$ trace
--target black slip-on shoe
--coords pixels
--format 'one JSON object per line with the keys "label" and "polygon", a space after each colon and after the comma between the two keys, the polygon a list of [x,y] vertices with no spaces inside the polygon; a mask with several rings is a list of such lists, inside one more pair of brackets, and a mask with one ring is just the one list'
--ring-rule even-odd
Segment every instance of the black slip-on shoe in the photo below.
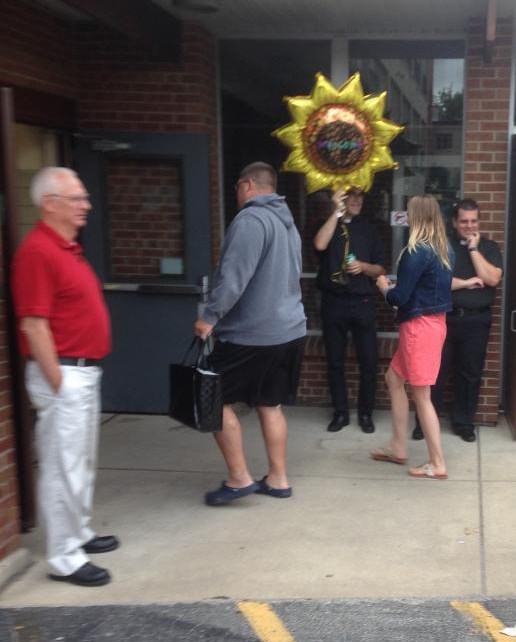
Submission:
{"label": "black slip-on shoe", "polygon": [[349,414],[339,412],[335,412],[333,417],[331,421],[327,427],[327,431],[332,432],[336,432],[341,430],[345,426],[349,425]]}
{"label": "black slip-on shoe", "polygon": [[359,418],[359,424],[361,428],[362,432],[369,434],[375,432],[375,426],[371,416],[369,415],[360,415]]}
{"label": "black slip-on shoe", "polygon": [[105,569],[96,566],[88,562],[87,562],[72,574],[63,576],[61,575],[49,574],[49,578],[56,581],[65,582],[81,586],[91,587],[104,585],[109,583],[111,579],[109,572]]}
{"label": "black slip-on shoe", "polygon": [[455,424],[453,427],[453,432],[463,440],[463,441],[471,443],[476,441],[476,437],[475,430],[474,426],[470,424]]}
{"label": "black slip-on shoe", "polygon": [[464,430],[458,434],[463,441],[471,443],[476,441],[476,435],[473,428],[468,430]]}
{"label": "black slip-on shoe", "polygon": [[254,493],[260,494],[267,495],[271,497],[278,498],[290,498],[293,492],[291,487],[285,488],[276,488],[272,487],[267,484],[267,475],[257,482],[258,488]]}
{"label": "black slip-on shoe", "polygon": [[106,536],[97,536],[93,538],[88,542],[83,545],[82,548],[87,554],[92,554],[103,553],[113,551],[117,549],[120,545],[119,540],[115,536],[110,535]]}
{"label": "black slip-on shoe", "polygon": [[421,425],[416,425],[412,433],[412,440],[416,440],[417,441],[422,440],[424,439],[424,435],[420,426]]}
{"label": "black slip-on shoe", "polygon": [[214,491],[211,491],[205,494],[205,503],[210,506],[218,506],[225,505],[236,499],[238,499],[255,493],[259,487],[257,483],[253,481],[253,483],[245,487],[239,488],[228,487],[224,480],[219,488]]}

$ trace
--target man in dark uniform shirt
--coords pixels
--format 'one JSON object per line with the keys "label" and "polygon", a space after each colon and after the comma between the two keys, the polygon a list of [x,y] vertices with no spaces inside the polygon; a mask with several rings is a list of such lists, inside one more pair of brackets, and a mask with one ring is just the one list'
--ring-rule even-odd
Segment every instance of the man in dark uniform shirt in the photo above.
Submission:
{"label": "man in dark uniform shirt", "polygon": [[[454,207],[452,220],[454,233],[450,241],[456,256],[456,260],[452,283],[453,310],[447,314],[447,336],[443,350],[441,367],[437,382],[432,389],[432,399],[437,409],[442,407],[444,388],[448,372],[452,369],[454,396],[451,416],[452,430],[466,442],[475,442],[474,422],[477,408],[482,375],[491,322],[491,307],[495,299],[496,287],[500,282],[503,272],[503,260],[497,243],[479,235],[479,206],[473,199],[464,199]],[[412,437],[421,440],[423,435],[417,422]]]}
{"label": "man in dark uniform shirt", "polygon": [[[385,271],[383,267],[384,255],[383,247],[376,228],[360,215],[363,204],[364,193],[353,188],[346,196],[342,190],[334,193],[332,212],[319,229],[314,239],[314,245],[319,255],[320,265],[317,282],[322,292],[321,315],[328,370],[328,382],[335,413],[327,429],[331,432],[336,432],[349,424],[348,392],[344,373],[348,331],[350,331],[359,363],[360,379],[358,402],[358,421],[364,433],[372,433],[375,429],[372,417],[375,401],[377,370],[377,355],[375,289],[374,280]],[[346,212],[342,215],[344,199]]]}

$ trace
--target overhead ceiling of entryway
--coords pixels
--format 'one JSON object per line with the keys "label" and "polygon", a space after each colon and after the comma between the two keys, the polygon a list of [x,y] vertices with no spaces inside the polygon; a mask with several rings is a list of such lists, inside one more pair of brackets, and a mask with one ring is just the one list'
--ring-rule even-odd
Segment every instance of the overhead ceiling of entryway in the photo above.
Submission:
{"label": "overhead ceiling of entryway", "polygon": [[[210,5],[219,4],[219,11],[208,13],[184,9],[177,6],[186,4],[197,5],[202,4],[202,0],[151,0],[173,14],[184,19],[199,21],[220,37],[314,37],[330,34],[388,34],[399,35],[408,30],[413,33],[458,33],[463,32],[469,18],[474,17],[485,19],[489,0],[218,0],[205,0]],[[514,15],[515,0],[496,0],[497,17],[509,17]]]}
{"label": "overhead ceiling of entryway", "polygon": [[[485,19],[487,15],[487,8],[490,3],[496,7],[496,15],[500,18],[512,17],[516,12],[516,0],[146,0],[158,5],[174,16],[184,20],[200,22],[211,32],[222,38],[281,38],[294,37],[298,38],[325,37],[337,34],[347,35],[360,34],[398,37],[403,34],[458,34],[464,31],[468,20],[473,17]],[[64,0],[27,0],[73,21],[92,20],[88,14],[77,10],[75,3]],[[123,3],[117,5],[117,10],[123,10]],[[218,7],[217,11],[206,11]]]}

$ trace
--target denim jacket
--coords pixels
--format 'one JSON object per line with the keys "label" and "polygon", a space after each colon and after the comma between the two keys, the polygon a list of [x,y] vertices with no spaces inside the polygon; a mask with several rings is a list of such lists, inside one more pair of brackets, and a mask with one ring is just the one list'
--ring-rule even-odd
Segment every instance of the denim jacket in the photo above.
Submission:
{"label": "denim jacket", "polygon": [[[443,266],[438,257],[430,246],[421,243],[410,253],[406,248],[402,254],[398,266],[396,285],[385,292],[385,298],[389,305],[398,307],[397,319],[399,323],[421,316],[446,312],[452,309],[451,289],[452,271]],[[453,265],[454,259],[453,250],[449,248],[450,258]]]}

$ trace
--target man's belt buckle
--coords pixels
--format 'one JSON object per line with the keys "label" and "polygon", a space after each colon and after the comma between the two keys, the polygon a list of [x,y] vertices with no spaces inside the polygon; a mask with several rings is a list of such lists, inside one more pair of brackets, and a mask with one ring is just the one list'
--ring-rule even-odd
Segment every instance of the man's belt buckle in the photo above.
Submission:
{"label": "man's belt buckle", "polygon": [[85,367],[86,365],[86,358],[78,358],[77,361],[77,366],[81,367]]}

